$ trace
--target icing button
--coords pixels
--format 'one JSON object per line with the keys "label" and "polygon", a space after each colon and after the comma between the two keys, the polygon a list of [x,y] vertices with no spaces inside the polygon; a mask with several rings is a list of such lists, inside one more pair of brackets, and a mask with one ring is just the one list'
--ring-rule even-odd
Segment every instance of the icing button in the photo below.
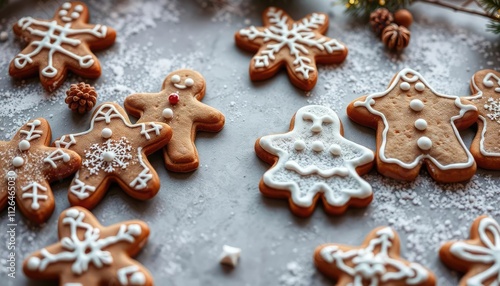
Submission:
{"label": "icing button", "polygon": [[417,91],[421,92],[425,89],[425,85],[421,82],[417,82],[419,83],[416,83],[415,88]]}
{"label": "icing button", "polygon": [[31,257],[28,261],[26,266],[27,266],[28,269],[33,271],[38,269],[39,266],[41,262],[40,258],[36,257]]}
{"label": "icing button", "polygon": [[341,147],[337,144],[332,144],[329,148],[330,153],[335,156],[337,156],[341,155],[342,151]]}
{"label": "icing button", "polygon": [[407,82],[402,82],[400,85],[400,89],[404,91],[406,91],[410,90],[410,86],[411,87],[409,83]]}
{"label": "icing button", "polygon": [[162,116],[166,119],[172,119],[173,117],[173,113],[172,109],[168,108],[165,108],[162,112]]}
{"label": "icing button", "polygon": [[23,141],[20,141],[18,146],[20,151],[24,151],[29,150],[31,146],[30,145],[29,141],[25,140],[21,140]]}
{"label": "icing button", "polygon": [[111,137],[113,133],[111,129],[109,128],[104,128],[103,130],[102,128],[101,135],[102,137],[106,139],[110,138]]}
{"label": "icing button", "polygon": [[322,142],[320,141],[314,141],[311,146],[313,151],[320,152],[324,150],[324,146]]}
{"label": "icing button", "polygon": [[415,111],[422,111],[424,107],[424,103],[421,100],[417,99],[412,99],[410,103],[410,108]]}
{"label": "icing button", "polygon": [[433,144],[431,140],[431,139],[427,138],[429,137],[424,136],[420,138],[419,138],[417,142],[418,147],[421,149],[426,151],[427,150],[431,149]]}
{"label": "icing button", "polygon": [[144,274],[145,273],[139,272],[135,272],[130,278],[130,283],[133,285],[144,285],[146,282],[146,278]]}
{"label": "icing button", "polygon": [[108,162],[108,163],[113,161],[116,155],[115,153],[111,151],[108,151],[103,153],[102,158],[104,161]]}
{"label": "icing button", "polygon": [[294,142],[294,146],[295,150],[300,151],[304,150],[306,146],[304,141],[302,140],[298,140]]}
{"label": "icing button", "polygon": [[22,157],[16,156],[12,161],[12,165],[17,168],[18,168],[24,165],[24,159]]}
{"label": "icing button", "polygon": [[417,119],[414,124],[415,128],[421,131],[426,130],[428,125],[427,124],[426,120],[422,119]]}

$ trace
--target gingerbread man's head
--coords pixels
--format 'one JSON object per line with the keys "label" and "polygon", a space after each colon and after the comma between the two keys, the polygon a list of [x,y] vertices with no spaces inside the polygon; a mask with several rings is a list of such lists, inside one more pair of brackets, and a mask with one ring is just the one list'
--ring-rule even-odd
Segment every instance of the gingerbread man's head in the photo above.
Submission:
{"label": "gingerbread man's head", "polygon": [[178,93],[181,98],[183,94],[189,94],[197,97],[201,94],[202,97],[205,91],[206,83],[202,75],[197,72],[193,70],[184,69],[182,70],[178,70],[171,73],[167,76],[163,83],[162,89],[170,93]]}
{"label": "gingerbread man's head", "polygon": [[84,3],[80,2],[64,2],[59,8],[54,16],[54,18],[60,23],[65,23],[63,24],[74,22],[79,22],[83,21],[84,22],[88,21],[88,8]]}
{"label": "gingerbread man's head", "polygon": [[294,129],[299,128],[301,132],[307,133],[318,134],[323,132],[332,133],[339,132],[339,128],[342,127],[337,124],[331,124],[339,121],[337,115],[330,109],[326,107],[320,106],[307,106],[298,110],[295,116],[295,122]]}

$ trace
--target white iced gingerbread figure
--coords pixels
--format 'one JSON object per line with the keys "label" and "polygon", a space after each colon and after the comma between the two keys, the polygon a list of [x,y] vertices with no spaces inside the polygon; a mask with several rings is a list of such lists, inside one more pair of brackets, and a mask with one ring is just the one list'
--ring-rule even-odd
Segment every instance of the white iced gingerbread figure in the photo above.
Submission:
{"label": "white iced gingerbread figure", "polygon": [[255,147],[258,157],[274,166],[264,174],[260,184],[260,191],[267,196],[277,198],[288,198],[292,212],[300,216],[308,216],[312,214],[317,200],[321,197],[324,203],[325,209],[329,214],[339,214],[344,212],[348,206],[362,207],[368,205],[373,197],[371,186],[358,175],[369,171],[373,165],[374,155],[372,151],[344,138],[342,124],[334,111],[327,107],[312,105],[299,109],[292,120],[291,129],[288,133],[264,136],[257,141]]}

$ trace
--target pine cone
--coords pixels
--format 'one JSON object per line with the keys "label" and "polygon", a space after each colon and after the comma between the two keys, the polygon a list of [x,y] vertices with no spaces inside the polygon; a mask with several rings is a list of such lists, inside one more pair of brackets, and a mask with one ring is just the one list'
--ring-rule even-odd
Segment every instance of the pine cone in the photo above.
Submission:
{"label": "pine cone", "polygon": [[380,35],[384,29],[394,21],[394,18],[391,12],[385,8],[378,8],[370,14],[370,24],[372,28],[372,29],[376,34],[377,36],[381,36]]}
{"label": "pine cone", "polygon": [[388,49],[393,50],[400,51],[408,46],[410,39],[411,34],[409,30],[403,26],[399,26],[393,23],[385,28],[382,34],[382,41]]}
{"label": "pine cone", "polygon": [[95,106],[97,98],[97,94],[94,88],[88,84],[82,82],[77,84],[71,84],[70,89],[65,92],[67,96],[65,100],[69,107],[73,111],[78,111],[81,115],[91,110]]}

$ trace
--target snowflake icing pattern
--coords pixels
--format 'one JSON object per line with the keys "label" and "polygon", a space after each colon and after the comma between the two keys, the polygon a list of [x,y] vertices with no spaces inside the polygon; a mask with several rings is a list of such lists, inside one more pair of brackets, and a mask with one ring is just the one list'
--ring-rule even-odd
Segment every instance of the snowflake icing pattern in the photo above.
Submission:
{"label": "snowflake icing pattern", "polygon": [[89,150],[85,150],[85,159],[83,163],[83,166],[87,167],[91,175],[98,174],[100,170],[102,170],[107,173],[115,172],[116,168],[125,169],[129,166],[129,161],[133,156],[131,155],[132,147],[126,138],[122,137],[119,141],[109,139],[102,144],[96,143],[90,146]]}
{"label": "snowflake icing pattern", "polygon": [[310,17],[302,19],[302,21],[294,23],[291,28],[287,23],[288,19],[283,10],[277,9],[273,7],[269,9],[266,15],[271,26],[261,31],[254,26],[240,30],[239,34],[246,37],[251,41],[257,38],[262,38],[265,43],[270,42],[260,54],[254,57],[255,63],[255,67],[268,67],[271,61],[275,60],[277,54],[286,46],[289,50],[294,59],[293,63],[296,67],[294,72],[301,73],[304,79],[308,79],[310,72],[315,70],[314,64],[311,59],[307,56],[310,52],[307,47],[319,49],[321,51],[326,51],[330,54],[336,51],[342,51],[346,48],[336,40],[322,36],[318,38],[317,33],[313,32],[321,25],[325,24],[326,16],[322,14],[313,13]]}
{"label": "snowflake icing pattern", "polygon": [[495,121],[500,124],[500,100],[494,100],[496,99],[490,97],[487,102],[484,106],[485,109],[491,113],[486,114],[488,115],[486,116],[491,119],[493,121]]}

